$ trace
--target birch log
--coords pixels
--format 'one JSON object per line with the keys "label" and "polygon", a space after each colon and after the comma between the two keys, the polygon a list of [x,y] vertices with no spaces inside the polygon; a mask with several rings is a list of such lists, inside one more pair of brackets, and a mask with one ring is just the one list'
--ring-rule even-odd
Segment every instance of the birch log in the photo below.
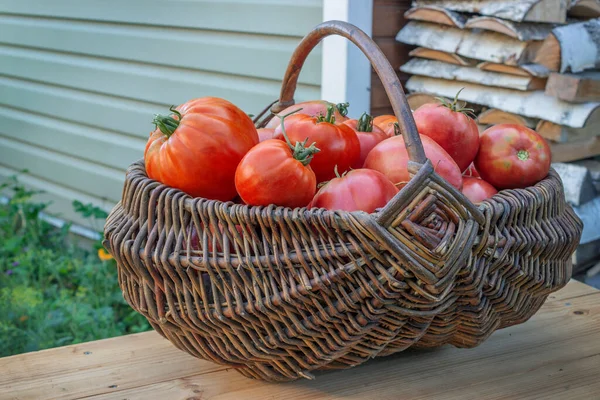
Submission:
{"label": "birch log", "polygon": [[[430,94],[422,93],[412,93],[406,96],[407,100],[410,107],[413,111],[417,109],[422,105],[431,103],[436,104],[441,104],[440,100],[434,96]],[[448,99],[443,99],[450,102],[452,101]]]}
{"label": "birch log", "polygon": [[527,77],[484,71],[474,67],[467,67],[450,64],[438,61],[414,58],[400,67],[400,71],[414,75],[421,75],[436,78],[476,83],[487,86],[494,86],[519,90],[523,91],[543,89],[545,85],[545,78]]}
{"label": "birch log", "polygon": [[417,20],[429,22],[461,28],[463,28],[465,23],[467,20],[467,16],[441,7],[431,6],[424,6],[422,7],[414,7],[406,11],[404,15],[405,19],[413,20]]}
{"label": "birch log", "polygon": [[543,78],[548,76],[550,72],[546,67],[536,64],[526,64],[518,66],[514,66],[503,64],[488,62],[482,62],[477,65],[477,67],[483,70],[488,71],[497,72],[515,75],[524,76],[533,76]]}
{"label": "birch log", "polygon": [[576,142],[594,137],[600,135],[600,113],[593,113],[583,127],[579,128],[574,128],[557,124],[549,121],[540,120],[535,128],[536,131],[543,137],[549,140],[560,143]]}
{"label": "birch log", "polygon": [[581,23],[571,24],[555,28],[552,32],[544,41],[535,58],[535,62],[545,66],[552,71],[559,71],[562,73],[570,71],[576,73],[586,70],[600,67],[600,19],[594,19]]}
{"label": "birch log", "polygon": [[473,32],[452,27],[425,22],[411,21],[400,30],[396,37],[397,41],[408,44],[460,55],[468,58],[512,65],[527,64],[533,59],[542,41],[536,41],[524,42],[496,32]]}
{"label": "birch log", "polygon": [[600,103],[590,103],[574,104],[562,101],[553,97],[547,96],[542,91],[526,92],[501,88],[492,88],[485,86],[471,83],[445,80],[419,76],[413,76],[406,82],[406,88],[411,91],[428,93],[449,98],[453,98],[460,89],[464,87],[458,98],[471,103],[479,104],[517,114],[546,120],[562,125],[578,128],[582,128],[593,113],[600,112]]}
{"label": "birch log", "polygon": [[600,71],[587,71],[577,74],[564,74],[552,73],[549,78],[544,92],[549,96],[553,96],[566,101],[575,102],[600,101]]}
{"label": "birch log", "polygon": [[595,18],[600,17],[600,0],[571,0],[568,10],[568,15],[573,17],[584,18]]}
{"label": "birch log", "polygon": [[563,183],[566,201],[573,206],[579,206],[594,199],[596,195],[596,191],[592,181],[591,175],[588,169],[583,166],[570,163],[552,163],[552,166],[559,175]]}
{"label": "birch log", "polygon": [[550,145],[552,156],[552,160],[558,162],[568,162],[580,160],[600,155],[600,136],[596,136],[591,138],[575,142],[559,143],[550,143]]}
{"label": "birch log", "polygon": [[525,21],[539,22],[562,23],[566,22],[566,16],[568,0],[415,0],[412,7],[427,6],[436,6],[459,12],[474,13],[520,22]]}
{"label": "birch log", "polygon": [[409,56],[434,60],[440,61],[456,65],[467,66],[474,65],[478,62],[475,60],[462,57],[454,53],[449,53],[437,50],[430,49],[423,47],[419,47],[409,52]]}
{"label": "birch log", "polygon": [[555,26],[555,24],[545,24],[525,22],[520,23],[501,19],[500,18],[484,16],[470,18],[464,25],[465,28],[476,29],[477,28],[501,33],[521,41],[544,40],[550,33]]}
{"label": "birch log", "polygon": [[509,124],[516,124],[528,127],[533,129],[537,126],[538,120],[536,119],[525,117],[517,114],[511,113],[497,109],[491,108],[481,113],[477,118],[477,123],[484,125]]}

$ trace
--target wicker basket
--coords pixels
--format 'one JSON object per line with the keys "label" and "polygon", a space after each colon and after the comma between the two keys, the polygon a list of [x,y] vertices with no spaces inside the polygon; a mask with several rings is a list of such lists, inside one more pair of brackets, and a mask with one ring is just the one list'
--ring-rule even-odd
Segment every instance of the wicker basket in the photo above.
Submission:
{"label": "wicker basket", "polygon": [[[149,320],[154,329],[178,347],[194,356],[234,367],[245,376],[272,381],[284,381],[312,377],[310,370],[352,368],[370,359],[414,347],[432,347],[450,344],[459,347],[476,347],[497,329],[525,322],[540,308],[549,294],[567,284],[572,268],[570,257],[578,243],[583,225],[564,200],[562,183],[554,171],[532,188],[503,191],[476,207],[435,172],[425,155],[398,77],[374,41],[357,28],[346,23],[334,21],[319,25],[303,39],[292,58],[284,79],[280,100],[270,110],[275,114],[293,103],[293,95],[302,64],[313,47],[325,37],[334,33],[350,40],[363,51],[384,83],[409,150],[412,179],[384,208],[372,214],[270,207],[253,207],[192,197],[148,178],[141,160],[128,169],[121,202],[112,210],[105,227],[105,246],[117,261],[119,281],[126,301]],[[199,231],[201,251],[190,248],[190,225]],[[257,125],[267,123],[271,113]]]}

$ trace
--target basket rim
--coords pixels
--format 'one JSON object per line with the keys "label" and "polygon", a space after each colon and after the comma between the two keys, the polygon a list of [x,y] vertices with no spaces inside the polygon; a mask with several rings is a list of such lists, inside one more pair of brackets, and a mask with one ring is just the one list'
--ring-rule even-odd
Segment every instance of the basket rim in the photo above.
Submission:
{"label": "basket rim", "polygon": [[[269,210],[277,210],[288,213],[300,212],[304,214],[309,213],[318,213],[324,217],[340,217],[353,215],[370,216],[378,215],[382,208],[378,208],[372,213],[361,211],[330,210],[323,208],[316,208],[310,209],[306,207],[301,207],[293,208],[282,206],[273,205],[263,206],[255,206],[244,204],[235,203],[231,200],[225,201],[200,197],[193,197],[179,189],[167,185],[161,182],[148,177],[145,166],[144,158],[141,158],[129,165],[126,172],[126,180],[136,177],[155,183],[166,188],[179,197],[183,197],[184,205],[185,209],[190,212],[197,202],[211,203],[218,207],[221,206],[227,206],[231,209],[247,208],[259,213]],[[533,185],[525,188],[501,189],[489,199],[485,200],[474,206],[483,212],[486,207],[493,207],[490,201],[498,196],[502,197],[516,193],[530,192],[537,190],[543,190],[546,183],[552,180],[559,180],[561,188],[565,189],[560,177],[551,165],[548,175]],[[141,170],[133,171],[134,167],[142,167]]]}

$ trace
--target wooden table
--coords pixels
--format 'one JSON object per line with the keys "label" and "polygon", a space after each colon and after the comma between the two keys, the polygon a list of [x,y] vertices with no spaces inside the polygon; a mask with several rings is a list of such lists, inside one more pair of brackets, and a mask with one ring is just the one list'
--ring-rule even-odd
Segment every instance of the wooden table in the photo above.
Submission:
{"label": "wooden table", "polygon": [[304,380],[282,384],[270,384],[245,378],[231,369],[194,358],[176,349],[167,341],[154,332],[149,332],[25,354],[0,359],[0,399],[128,399],[161,400],[184,399],[202,400],[215,399],[378,399],[478,399],[600,399],[600,292],[588,286],[572,281],[567,287],[551,296],[540,312],[529,321],[521,325],[498,331],[486,342],[475,349],[458,349],[450,347],[425,351],[410,351],[372,361],[367,364],[350,370],[318,373],[315,381]]}

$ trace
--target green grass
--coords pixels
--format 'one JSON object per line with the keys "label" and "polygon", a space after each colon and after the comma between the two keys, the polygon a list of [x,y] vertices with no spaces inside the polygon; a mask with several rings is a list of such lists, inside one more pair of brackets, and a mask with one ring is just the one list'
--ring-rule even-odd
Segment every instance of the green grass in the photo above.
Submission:
{"label": "green grass", "polygon": [[[134,311],[125,303],[118,285],[114,260],[101,261],[98,256],[99,242],[92,249],[79,246],[69,240],[69,225],[59,229],[40,219],[39,214],[49,205],[35,201],[36,192],[28,190],[14,177],[0,186],[0,191],[11,197],[7,204],[0,204],[0,356],[5,356],[143,331],[150,329],[146,320]],[[98,208],[74,202],[75,209],[86,217],[98,221],[105,217],[105,213]]]}

